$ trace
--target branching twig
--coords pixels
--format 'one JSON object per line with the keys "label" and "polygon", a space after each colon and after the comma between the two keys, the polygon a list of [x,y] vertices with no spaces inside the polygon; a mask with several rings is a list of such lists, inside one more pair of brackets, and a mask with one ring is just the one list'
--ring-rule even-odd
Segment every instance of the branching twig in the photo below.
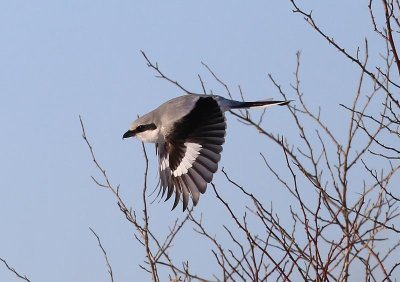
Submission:
{"label": "branching twig", "polygon": [[90,227],[89,228],[90,230],[96,238],[99,246],[102,252],[106,262],[107,266],[108,274],[109,272],[111,282],[115,281],[114,280],[112,268],[107,255],[106,251],[102,245],[102,244],[99,237],[94,230]]}

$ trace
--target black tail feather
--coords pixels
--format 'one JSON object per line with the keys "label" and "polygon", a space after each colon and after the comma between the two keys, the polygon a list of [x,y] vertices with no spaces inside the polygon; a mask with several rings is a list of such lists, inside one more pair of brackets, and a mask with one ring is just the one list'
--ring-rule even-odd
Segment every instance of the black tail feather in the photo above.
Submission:
{"label": "black tail feather", "polygon": [[274,101],[270,100],[272,101],[263,101],[245,102],[240,102],[235,105],[232,105],[232,109],[246,108],[257,107],[265,107],[274,105],[278,105],[281,106],[289,104],[291,101],[292,100],[284,101]]}

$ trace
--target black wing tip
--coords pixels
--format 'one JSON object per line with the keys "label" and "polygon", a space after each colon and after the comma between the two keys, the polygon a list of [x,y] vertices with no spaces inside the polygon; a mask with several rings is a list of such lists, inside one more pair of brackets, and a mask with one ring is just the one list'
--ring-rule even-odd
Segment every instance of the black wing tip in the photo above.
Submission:
{"label": "black wing tip", "polygon": [[172,208],[171,211],[175,209],[177,206],[179,202],[180,196],[180,192],[178,196],[178,192],[175,197],[175,200]]}
{"label": "black wing tip", "polygon": [[[197,205],[199,201],[200,197],[194,197],[191,192],[190,189],[185,186],[186,184],[183,179],[180,179],[180,183],[178,179],[178,183],[174,183],[175,189],[175,198],[171,211],[172,211],[178,206],[179,202],[179,200],[182,200],[182,213],[189,209],[189,204],[190,200],[188,199],[192,199],[193,206],[197,206]],[[187,189],[186,193],[179,189]],[[199,188],[199,192],[203,194],[206,191],[201,191]],[[194,188],[198,190],[198,187]],[[167,201],[168,199],[164,200]],[[179,191],[176,190],[178,189]],[[181,198],[182,195],[182,199]]]}
{"label": "black wing tip", "polygon": [[185,204],[185,202],[182,207],[183,207],[182,212],[186,212],[184,211],[188,209],[188,203]]}
{"label": "black wing tip", "polygon": [[173,194],[173,189],[175,188],[168,188],[167,196],[166,197],[165,202],[169,200],[172,196]]}

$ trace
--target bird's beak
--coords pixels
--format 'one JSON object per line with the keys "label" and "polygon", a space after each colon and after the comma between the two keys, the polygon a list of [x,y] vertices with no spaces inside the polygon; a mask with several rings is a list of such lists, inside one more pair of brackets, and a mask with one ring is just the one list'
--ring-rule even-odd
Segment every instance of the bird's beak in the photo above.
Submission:
{"label": "bird's beak", "polygon": [[135,136],[136,132],[133,130],[129,130],[123,135],[123,139]]}

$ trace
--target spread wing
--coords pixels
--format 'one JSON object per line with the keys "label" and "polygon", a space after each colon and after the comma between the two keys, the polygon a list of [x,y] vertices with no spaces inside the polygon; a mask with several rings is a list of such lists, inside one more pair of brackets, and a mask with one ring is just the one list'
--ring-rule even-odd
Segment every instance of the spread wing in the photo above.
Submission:
{"label": "spread wing", "polygon": [[215,99],[211,97],[200,97],[192,111],[182,119],[174,124],[173,133],[166,137],[167,142],[162,144],[156,144],[159,161],[160,187],[163,197],[167,191],[166,201],[175,193],[175,199],[172,210],[176,207],[182,194],[183,210],[187,209],[190,194],[192,198],[194,206],[199,202],[200,193],[205,193],[207,185],[212,179],[214,174],[217,170],[226,130],[226,123],[224,115]]}

